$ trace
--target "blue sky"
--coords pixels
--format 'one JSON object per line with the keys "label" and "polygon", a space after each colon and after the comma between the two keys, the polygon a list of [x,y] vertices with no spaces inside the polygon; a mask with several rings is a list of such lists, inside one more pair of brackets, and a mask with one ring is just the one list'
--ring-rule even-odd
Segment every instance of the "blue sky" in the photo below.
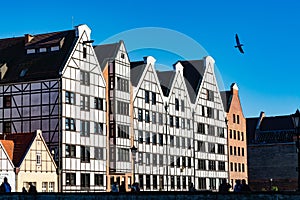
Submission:
{"label": "blue sky", "polygon": [[[246,117],[258,116],[261,111],[265,111],[267,116],[290,114],[300,107],[300,88],[298,83],[300,71],[299,51],[300,41],[300,2],[296,0],[278,0],[224,1],[220,0],[169,1],[74,1],[70,2],[64,1],[49,1],[45,4],[40,1],[33,0],[25,2],[9,1],[2,2],[1,23],[0,38],[21,36],[26,33],[35,34],[63,30],[72,29],[72,25],[87,24],[92,30],[92,37],[95,41],[95,45],[112,36],[131,29],[147,27],[157,27],[169,29],[185,35],[198,42],[215,59],[217,67],[220,72],[225,89],[229,89],[232,82],[236,82],[239,86],[243,109]],[[144,53],[151,54],[157,58],[157,62],[168,65],[176,61],[174,55],[156,50],[147,49]],[[245,55],[240,54],[234,47],[234,33],[238,33],[244,46]],[[193,57],[185,59],[201,59],[201,54],[198,58]]]}

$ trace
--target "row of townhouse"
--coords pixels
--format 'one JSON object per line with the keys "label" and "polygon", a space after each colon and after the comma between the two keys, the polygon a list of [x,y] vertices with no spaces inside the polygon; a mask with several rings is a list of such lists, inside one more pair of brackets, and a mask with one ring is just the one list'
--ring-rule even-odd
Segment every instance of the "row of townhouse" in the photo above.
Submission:
{"label": "row of townhouse", "polygon": [[[130,62],[123,40],[113,44],[93,46],[89,26],[81,25],[72,30],[20,37],[0,40],[0,129],[3,135],[32,132],[38,129],[43,130],[43,137],[57,165],[58,191],[68,192],[109,191],[113,182],[128,185],[139,181],[142,190],[187,190],[190,183],[194,183],[196,189],[207,190],[217,190],[221,179],[228,179],[228,149],[226,115],[214,73],[214,60],[209,56],[201,60],[187,61],[179,61],[174,64],[174,70],[161,72],[155,70],[155,60],[152,56],[145,57],[143,61]],[[131,151],[137,148],[137,154]]]}

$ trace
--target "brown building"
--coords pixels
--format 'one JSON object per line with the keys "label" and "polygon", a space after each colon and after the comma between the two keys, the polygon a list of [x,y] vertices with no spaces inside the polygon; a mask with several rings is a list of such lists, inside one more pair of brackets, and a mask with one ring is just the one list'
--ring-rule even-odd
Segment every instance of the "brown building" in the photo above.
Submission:
{"label": "brown building", "polygon": [[221,92],[222,99],[225,110],[227,114],[227,118],[228,142],[228,160],[229,178],[232,189],[235,184],[235,180],[240,180],[244,179],[248,182],[248,171],[247,158],[246,125],[246,120],[243,114],[242,108],[239,96],[237,84],[233,83],[230,91],[225,91]]}
{"label": "brown building", "polygon": [[297,149],[295,143],[295,129],[291,115],[268,117],[266,117],[264,112],[261,112],[260,116],[255,118],[247,118],[248,153],[249,173],[249,184],[252,189],[256,191],[272,190],[277,189],[281,191],[292,191],[297,189]]}

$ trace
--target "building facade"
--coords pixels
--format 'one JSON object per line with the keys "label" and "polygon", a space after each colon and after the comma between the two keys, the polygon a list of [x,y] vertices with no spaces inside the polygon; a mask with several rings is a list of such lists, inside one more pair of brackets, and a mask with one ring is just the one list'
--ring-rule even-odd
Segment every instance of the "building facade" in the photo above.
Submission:
{"label": "building facade", "polygon": [[243,114],[241,103],[239,96],[237,84],[233,83],[230,91],[222,91],[221,95],[224,107],[227,114],[226,118],[227,124],[228,151],[228,161],[229,177],[230,183],[233,189],[236,180],[246,180],[248,183],[248,175],[247,152],[247,147],[246,124],[246,120]]}
{"label": "building facade", "polygon": [[43,131],[43,136],[57,164],[59,177],[58,187],[60,191],[103,191],[107,188],[105,184],[106,170],[106,155],[105,106],[105,84],[100,67],[92,46],[90,36],[91,30],[85,25],[80,25],[73,30],[35,35],[26,34],[25,37],[1,39],[1,59],[2,63],[0,86],[0,111],[1,119],[0,128],[4,134],[30,132],[39,129]]}
{"label": "building facade", "polygon": [[287,191],[295,191],[298,187],[298,174],[297,170],[298,166],[298,158],[296,144],[296,140],[297,140],[295,128],[293,122],[292,116],[290,115],[267,117],[264,112],[261,112],[260,116],[255,118],[246,118],[247,125],[248,147],[248,157],[249,179],[249,186],[255,191],[268,191],[272,190]]}

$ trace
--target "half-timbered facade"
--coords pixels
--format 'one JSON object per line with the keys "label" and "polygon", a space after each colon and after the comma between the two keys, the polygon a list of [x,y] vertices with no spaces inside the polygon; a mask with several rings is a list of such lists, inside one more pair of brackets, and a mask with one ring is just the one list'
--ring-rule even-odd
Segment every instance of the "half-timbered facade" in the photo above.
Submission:
{"label": "half-timbered facade", "polygon": [[1,78],[0,83],[0,113],[1,117],[0,130],[5,134],[14,133],[31,132],[40,128],[43,132],[43,136],[58,165],[59,183],[59,191],[102,191],[106,189],[105,181],[106,171],[106,143],[105,118],[105,84],[100,67],[93,49],[90,37],[91,30],[85,25],[80,25],[73,30],[35,35],[26,34],[25,37],[2,39],[0,43]]}

